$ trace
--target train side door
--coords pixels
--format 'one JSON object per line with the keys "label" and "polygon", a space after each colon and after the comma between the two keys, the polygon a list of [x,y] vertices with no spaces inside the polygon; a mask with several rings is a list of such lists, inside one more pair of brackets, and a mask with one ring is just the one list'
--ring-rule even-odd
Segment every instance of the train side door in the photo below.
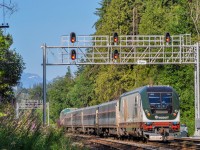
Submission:
{"label": "train side door", "polygon": [[126,121],[127,117],[127,108],[126,110],[127,106],[127,101],[126,103],[127,99],[126,97],[122,97],[120,101],[119,110],[120,123],[124,123]]}
{"label": "train side door", "polygon": [[126,122],[128,117],[128,113],[127,100],[124,100],[124,108],[123,106],[124,114],[124,121]]}

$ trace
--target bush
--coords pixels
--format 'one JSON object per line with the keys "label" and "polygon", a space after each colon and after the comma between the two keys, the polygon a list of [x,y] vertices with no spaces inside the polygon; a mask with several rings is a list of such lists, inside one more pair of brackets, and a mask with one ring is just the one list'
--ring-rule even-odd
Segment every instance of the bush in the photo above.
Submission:
{"label": "bush", "polygon": [[45,127],[43,127],[38,115],[33,111],[27,111],[18,119],[16,119],[14,113],[14,109],[9,105],[0,106],[1,113],[6,115],[4,115],[0,116],[0,137],[1,141],[0,144],[0,149],[16,149],[41,150],[45,149],[49,150],[53,149],[54,150],[77,149],[76,147],[72,146],[71,146],[72,141],[64,135],[63,129],[59,128]]}

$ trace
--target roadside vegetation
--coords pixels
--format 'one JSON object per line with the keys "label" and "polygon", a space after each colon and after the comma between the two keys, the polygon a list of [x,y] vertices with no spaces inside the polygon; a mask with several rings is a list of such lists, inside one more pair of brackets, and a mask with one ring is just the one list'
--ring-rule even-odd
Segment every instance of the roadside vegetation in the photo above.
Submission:
{"label": "roadside vegetation", "polygon": [[72,146],[72,142],[70,138],[65,135],[62,128],[52,127],[43,127],[41,121],[41,115],[39,118],[39,116],[36,112],[32,111],[27,111],[18,119],[15,118],[15,114],[13,108],[9,105],[4,105],[0,107],[1,112],[0,121],[0,138],[1,140],[0,145],[0,149],[17,150],[23,149],[24,150],[72,150],[81,149],[76,146]]}

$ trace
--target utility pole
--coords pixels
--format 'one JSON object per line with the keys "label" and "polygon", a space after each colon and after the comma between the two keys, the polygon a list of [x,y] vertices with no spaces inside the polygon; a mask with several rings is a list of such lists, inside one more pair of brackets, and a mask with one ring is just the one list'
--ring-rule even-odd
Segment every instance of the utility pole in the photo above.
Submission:
{"label": "utility pole", "polygon": [[3,5],[2,3],[3,7],[3,22],[0,26],[0,28],[9,28],[9,26],[7,22],[5,25],[5,5],[4,0],[3,1]]}
{"label": "utility pole", "polygon": [[132,19],[133,23],[132,22],[133,26],[133,32],[132,30],[133,34],[133,35],[137,35],[138,33],[138,16],[137,7],[134,7],[133,10],[133,21]]}

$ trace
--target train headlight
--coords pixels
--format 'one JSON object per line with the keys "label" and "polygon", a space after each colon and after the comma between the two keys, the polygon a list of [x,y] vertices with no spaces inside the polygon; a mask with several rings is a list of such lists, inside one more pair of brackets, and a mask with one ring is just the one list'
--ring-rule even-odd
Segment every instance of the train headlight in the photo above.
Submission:
{"label": "train headlight", "polygon": [[173,116],[177,116],[178,110],[174,110]]}
{"label": "train headlight", "polygon": [[146,114],[148,117],[151,116],[151,115],[148,110],[145,110]]}

